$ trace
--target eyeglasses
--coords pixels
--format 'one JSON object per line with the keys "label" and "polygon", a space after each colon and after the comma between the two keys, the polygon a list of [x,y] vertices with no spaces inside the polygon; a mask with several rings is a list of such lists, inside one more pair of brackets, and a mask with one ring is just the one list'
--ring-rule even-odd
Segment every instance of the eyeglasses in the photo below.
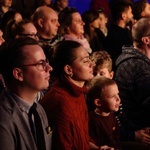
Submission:
{"label": "eyeglasses", "polygon": [[46,71],[48,68],[49,66],[50,68],[48,59],[44,60],[41,60],[40,62],[33,64],[21,65],[17,67],[24,67],[31,66],[35,66],[37,70],[42,71]]}
{"label": "eyeglasses", "polygon": [[34,34],[20,34],[18,35],[26,37],[37,38],[38,37],[38,33]]}

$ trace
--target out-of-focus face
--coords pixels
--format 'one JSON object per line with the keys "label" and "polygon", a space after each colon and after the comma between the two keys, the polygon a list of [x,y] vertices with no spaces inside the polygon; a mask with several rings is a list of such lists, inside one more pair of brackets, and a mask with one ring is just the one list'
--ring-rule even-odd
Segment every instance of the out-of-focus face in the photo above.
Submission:
{"label": "out-of-focus face", "polygon": [[106,86],[102,91],[101,106],[102,109],[106,112],[115,111],[115,112],[119,110],[120,102],[120,98],[118,94],[119,94],[118,88],[116,84],[114,84],[112,85]]}
{"label": "out-of-focus face", "polygon": [[[21,67],[22,73],[23,74],[22,78],[23,78],[22,80],[24,88],[31,89],[29,90],[38,92],[42,90],[47,88],[49,85],[50,73],[48,72],[52,71],[52,67],[47,64],[47,66],[45,70],[41,71],[37,69],[35,65],[33,67],[33,65]],[[46,60],[46,58],[42,48],[38,45],[25,45],[27,46],[23,46],[24,52],[25,57],[26,55],[26,59],[24,60],[23,61],[21,65],[26,65],[40,63]],[[41,67],[40,65],[39,67]]]}
{"label": "out-of-focus face", "polygon": [[46,5],[50,5],[51,4],[51,0],[43,0],[43,4]]}
{"label": "out-of-focus face", "polygon": [[14,21],[15,19],[17,23],[18,22],[23,19],[22,18],[22,17],[20,13],[16,13],[14,17]]}
{"label": "out-of-focus face", "polygon": [[100,28],[103,28],[101,29],[105,28],[108,21],[108,18],[106,17],[105,16],[103,13],[99,13],[100,24]]}
{"label": "out-of-focus face", "polygon": [[84,26],[84,22],[82,20],[81,15],[77,12],[76,12],[72,14],[72,22],[70,26],[68,27],[69,31],[69,35],[70,34],[74,36],[78,37],[82,35],[83,35],[84,31],[84,27],[82,26]]}
{"label": "out-of-focus face", "polygon": [[104,76],[104,77],[112,79],[113,77],[113,72],[112,71],[110,72],[107,67],[101,68],[102,67],[98,67],[98,68],[95,72],[95,76]]}
{"label": "out-of-focus face", "polygon": [[145,9],[142,11],[141,16],[142,17],[150,17],[150,4],[148,3],[145,4]]}
{"label": "out-of-focus face", "polygon": [[1,0],[1,4],[6,7],[11,7],[12,3],[12,0]]}
{"label": "out-of-focus face", "polygon": [[129,8],[126,12],[125,15],[126,13],[126,23],[127,23],[133,20],[133,18],[132,9],[130,5]]}
{"label": "out-of-focus face", "polygon": [[63,9],[67,7],[68,7],[68,0],[59,0],[59,4],[61,7]]}
{"label": "out-of-focus face", "polygon": [[58,21],[58,17],[57,13],[53,10],[49,10],[49,8],[47,12],[45,10],[45,16],[43,20],[42,31],[43,32],[42,35],[44,38],[52,39],[53,37],[57,35],[58,29],[60,25]]}
{"label": "out-of-focus face", "polygon": [[79,86],[83,86],[84,82],[89,80],[93,78],[93,67],[94,65],[92,61],[90,60],[89,55],[85,49],[81,46],[80,47],[76,49],[75,54],[75,56],[76,58],[71,66],[73,74],[72,78],[77,85]]}
{"label": "out-of-focus face", "polygon": [[28,23],[23,26],[24,30],[21,34],[21,36],[27,36],[32,38],[38,41],[39,39],[37,34],[37,30],[33,24],[34,23]]}
{"label": "out-of-focus face", "polygon": [[96,28],[99,28],[100,24],[100,21],[98,17],[96,20],[95,20],[91,23],[90,24],[91,29],[94,28],[92,29]]}
{"label": "out-of-focus face", "polygon": [[2,45],[2,43],[6,42],[5,41],[3,37],[3,33],[0,29],[0,45]]}

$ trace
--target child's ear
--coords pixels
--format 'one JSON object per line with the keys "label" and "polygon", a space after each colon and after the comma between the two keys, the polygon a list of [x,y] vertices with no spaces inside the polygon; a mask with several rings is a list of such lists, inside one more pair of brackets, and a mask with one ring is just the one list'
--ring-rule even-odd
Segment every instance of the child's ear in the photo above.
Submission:
{"label": "child's ear", "polygon": [[114,71],[111,71],[110,74],[110,78],[111,80],[114,76]]}
{"label": "child's ear", "polygon": [[96,106],[101,106],[101,104],[100,99],[96,99],[95,98],[94,103]]}

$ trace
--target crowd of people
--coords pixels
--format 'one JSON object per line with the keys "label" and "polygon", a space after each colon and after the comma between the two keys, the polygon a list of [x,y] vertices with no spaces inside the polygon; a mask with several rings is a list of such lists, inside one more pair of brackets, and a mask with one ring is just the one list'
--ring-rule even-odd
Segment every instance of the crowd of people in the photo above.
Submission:
{"label": "crowd of people", "polygon": [[81,14],[76,8],[70,7],[68,0],[56,0],[53,2],[50,0],[1,0],[0,3],[0,140],[0,149],[5,150],[150,150],[150,122],[149,118],[150,114],[150,47],[150,3],[146,0],[91,0],[91,7],[86,11]]}

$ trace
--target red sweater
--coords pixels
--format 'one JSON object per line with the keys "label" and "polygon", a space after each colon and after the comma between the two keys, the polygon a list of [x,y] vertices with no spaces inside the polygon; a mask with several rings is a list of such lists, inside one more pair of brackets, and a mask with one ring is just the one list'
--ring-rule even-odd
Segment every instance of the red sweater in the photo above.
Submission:
{"label": "red sweater", "polygon": [[54,124],[53,137],[53,142],[52,144],[53,150],[88,150],[89,148],[89,144],[88,123],[88,114],[86,105],[85,101],[85,97],[84,95],[86,91],[85,87],[81,88],[75,85],[66,79],[64,79],[64,81],[54,83],[49,92],[45,96],[41,102],[48,116],[49,121]]}

